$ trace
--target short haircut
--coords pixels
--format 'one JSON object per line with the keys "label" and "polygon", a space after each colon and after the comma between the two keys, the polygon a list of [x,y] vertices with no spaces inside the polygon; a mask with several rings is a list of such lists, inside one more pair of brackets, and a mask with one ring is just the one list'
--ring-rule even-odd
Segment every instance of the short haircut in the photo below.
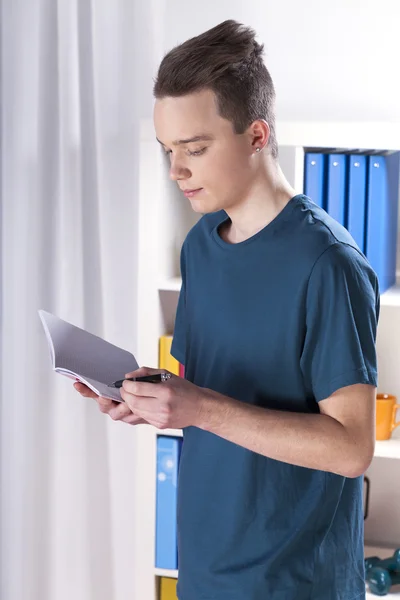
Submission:
{"label": "short haircut", "polygon": [[179,97],[206,89],[210,89],[215,93],[219,115],[232,122],[235,134],[242,134],[256,119],[264,119],[269,123],[270,135],[268,146],[274,160],[279,156],[275,130],[275,91],[273,82],[262,58],[264,47],[255,41],[255,30],[233,20],[227,20],[213,28],[175,47],[166,54],[161,62],[154,84],[153,93],[156,100],[168,97]]}

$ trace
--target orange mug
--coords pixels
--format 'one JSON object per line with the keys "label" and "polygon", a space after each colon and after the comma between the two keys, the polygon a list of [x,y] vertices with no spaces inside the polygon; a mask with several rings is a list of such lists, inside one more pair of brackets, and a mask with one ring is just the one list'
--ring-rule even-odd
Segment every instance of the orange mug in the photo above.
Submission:
{"label": "orange mug", "polygon": [[400,409],[400,404],[397,404],[397,400],[396,396],[385,394],[377,394],[376,399],[376,440],[387,440],[390,438],[393,431],[396,427],[400,425],[400,420],[396,422],[396,415],[397,409]]}

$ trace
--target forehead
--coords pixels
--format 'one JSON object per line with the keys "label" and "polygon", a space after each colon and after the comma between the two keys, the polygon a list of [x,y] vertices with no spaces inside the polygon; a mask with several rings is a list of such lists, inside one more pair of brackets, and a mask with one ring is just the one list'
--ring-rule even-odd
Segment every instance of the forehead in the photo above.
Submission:
{"label": "forehead", "polygon": [[165,144],[171,144],[173,140],[186,139],[196,135],[206,133],[214,135],[228,127],[230,123],[218,115],[216,100],[214,93],[210,90],[201,90],[203,91],[179,97],[166,97],[162,99],[157,99],[154,106],[154,125],[157,138]]}

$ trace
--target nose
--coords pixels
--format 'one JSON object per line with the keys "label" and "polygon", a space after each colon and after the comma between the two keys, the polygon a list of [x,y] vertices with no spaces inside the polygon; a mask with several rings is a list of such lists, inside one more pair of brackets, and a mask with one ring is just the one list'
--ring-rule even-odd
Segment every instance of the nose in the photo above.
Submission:
{"label": "nose", "polygon": [[190,177],[190,171],[183,163],[181,159],[175,158],[171,156],[170,170],[169,172],[171,180],[176,181]]}

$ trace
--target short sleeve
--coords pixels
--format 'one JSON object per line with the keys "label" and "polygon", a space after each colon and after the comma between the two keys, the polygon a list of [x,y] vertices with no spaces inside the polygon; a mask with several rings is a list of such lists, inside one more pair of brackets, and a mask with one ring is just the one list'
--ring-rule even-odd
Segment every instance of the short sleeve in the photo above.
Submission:
{"label": "short sleeve", "polygon": [[306,303],[306,330],[301,359],[301,368],[307,389],[311,391],[318,402],[328,397],[339,388],[359,383],[377,385],[376,333],[379,314],[379,289],[376,275],[363,255],[350,245],[336,242],[320,256],[313,267],[308,284]]}
{"label": "short sleeve", "polygon": [[181,250],[180,261],[182,284],[179,296],[176,314],[175,321],[171,351],[172,356],[177,359],[180,364],[185,365],[186,337],[186,275],[185,252],[185,245],[183,245]]}

